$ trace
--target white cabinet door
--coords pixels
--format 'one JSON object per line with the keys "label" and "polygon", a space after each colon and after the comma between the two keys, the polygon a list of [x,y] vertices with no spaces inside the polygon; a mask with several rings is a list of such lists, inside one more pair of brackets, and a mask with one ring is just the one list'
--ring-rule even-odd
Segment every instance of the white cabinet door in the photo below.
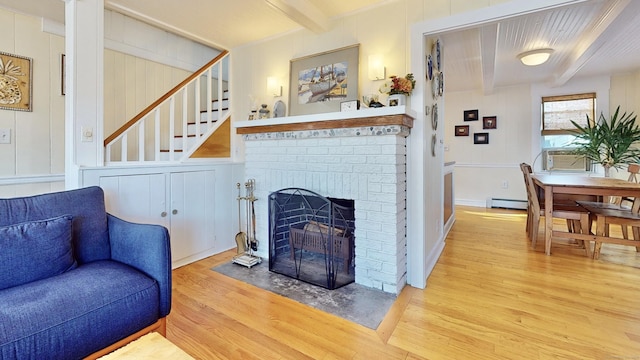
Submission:
{"label": "white cabinet door", "polygon": [[169,217],[166,208],[166,174],[144,174],[142,175],[114,176],[109,176],[101,177],[99,181],[99,186],[102,187],[105,193],[105,199],[107,211],[112,214],[127,221],[162,225],[168,228],[170,227]]}
{"label": "white cabinet door", "polygon": [[215,230],[214,226],[215,212],[215,171],[176,172],[170,174],[170,204],[172,255],[173,266],[181,266],[212,254],[215,247]]}

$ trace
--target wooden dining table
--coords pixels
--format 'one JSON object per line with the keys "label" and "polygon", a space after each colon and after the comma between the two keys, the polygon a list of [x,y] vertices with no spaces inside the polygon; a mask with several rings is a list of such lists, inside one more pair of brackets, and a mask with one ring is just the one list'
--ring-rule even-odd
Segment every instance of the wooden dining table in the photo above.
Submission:
{"label": "wooden dining table", "polygon": [[592,195],[604,197],[614,196],[633,197],[640,197],[640,184],[614,178],[594,177],[565,174],[535,174],[531,176],[535,185],[544,190],[545,212],[545,225],[544,229],[545,239],[545,255],[551,255],[551,245],[553,237],[564,238],[568,237],[567,232],[553,231],[553,219],[552,215],[554,198],[554,194],[587,195]]}

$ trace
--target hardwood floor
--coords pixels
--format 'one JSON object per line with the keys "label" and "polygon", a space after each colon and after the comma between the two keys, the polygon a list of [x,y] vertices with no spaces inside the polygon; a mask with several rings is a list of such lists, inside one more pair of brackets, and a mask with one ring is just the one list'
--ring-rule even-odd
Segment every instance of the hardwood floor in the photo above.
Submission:
{"label": "hardwood floor", "polygon": [[406,286],[376,332],[372,330],[227,277],[209,269],[229,260],[234,253],[227,252],[175,270],[173,274],[173,307],[167,323],[167,338],[196,358],[204,359],[640,359],[640,255],[632,248],[605,244],[600,260],[587,259],[582,249],[570,244],[554,244],[551,256],[544,256],[542,237],[535,251],[530,248],[525,236],[525,212],[465,207],[456,207],[457,220],[447,239],[445,249],[429,279],[426,290]]}

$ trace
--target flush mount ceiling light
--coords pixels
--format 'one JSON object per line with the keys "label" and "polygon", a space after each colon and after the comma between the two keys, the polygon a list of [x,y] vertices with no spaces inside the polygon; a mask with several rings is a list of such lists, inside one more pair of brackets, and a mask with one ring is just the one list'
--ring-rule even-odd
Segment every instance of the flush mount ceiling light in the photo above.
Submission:
{"label": "flush mount ceiling light", "polygon": [[550,56],[554,49],[546,49],[540,49],[524,52],[517,56],[520,61],[525,65],[530,66],[535,66],[540,65],[544,63],[548,60]]}

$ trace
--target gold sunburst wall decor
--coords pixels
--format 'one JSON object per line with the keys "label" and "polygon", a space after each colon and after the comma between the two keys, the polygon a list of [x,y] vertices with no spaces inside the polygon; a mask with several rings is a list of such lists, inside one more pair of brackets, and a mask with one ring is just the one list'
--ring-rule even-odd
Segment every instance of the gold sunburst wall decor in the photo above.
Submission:
{"label": "gold sunburst wall decor", "polygon": [[26,57],[0,52],[0,109],[23,111],[32,111],[32,59]]}

